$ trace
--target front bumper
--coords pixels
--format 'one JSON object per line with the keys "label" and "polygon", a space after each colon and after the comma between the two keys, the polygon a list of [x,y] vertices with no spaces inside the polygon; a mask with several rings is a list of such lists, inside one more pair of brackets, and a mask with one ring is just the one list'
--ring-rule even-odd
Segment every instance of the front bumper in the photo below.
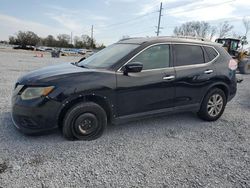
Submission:
{"label": "front bumper", "polygon": [[54,129],[58,127],[58,124],[57,119],[59,110],[61,106],[62,105],[58,102],[48,98],[42,97],[38,99],[24,101],[19,97],[21,96],[17,95],[12,97],[12,113],[11,111],[12,120],[16,128],[21,132],[25,134],[35,134],[49,131]]}

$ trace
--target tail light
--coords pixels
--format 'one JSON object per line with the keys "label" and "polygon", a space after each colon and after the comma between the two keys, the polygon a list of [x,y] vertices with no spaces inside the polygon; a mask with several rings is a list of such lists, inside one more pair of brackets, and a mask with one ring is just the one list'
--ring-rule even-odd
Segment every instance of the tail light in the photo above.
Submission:
{"label": "tail light", "polygon": [[236,60],[232,59],[230,59],[228,66],[229,69],[232,70],[236,70],[238,68],[238,64]]}

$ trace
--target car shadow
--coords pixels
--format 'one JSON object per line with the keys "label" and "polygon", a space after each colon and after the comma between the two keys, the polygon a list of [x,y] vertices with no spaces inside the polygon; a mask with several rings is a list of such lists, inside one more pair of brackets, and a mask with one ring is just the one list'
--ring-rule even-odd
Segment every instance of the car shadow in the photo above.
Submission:
{"label": "car shadow", "polygon": [[40,134],[34,135],[26,135],[20,132],[14,125],[11,118],[11,113],[9,112],[5,112],[0,114],[0,129],[1,141],[6,140],[6,141],[15,139],[16,140],[23,140],[32,139],[30,140],[39,139],[37,140],[44,139],[48,140],[52,139],[54,140],[58,139],[61,140],[60,137],[60,131],[56,129],[49,132],[45,132]]}
{"label": "car shadow", "polygon": [[165,115],[161,115],[154,117],[145,118],[140,120],[132,121],[131,121],[124,123],[112,125],[108,127],[108,132],[116,131],[117,130],[121,129],[125,131],[135,128],[136,129],[153,129],[151,128],[158,129],[173,128],[177,129],[179,128],[184,129],[182,128],[188,129],[198,127],[202,127],[206,125],[207,123],[197,117],[195,113],[189,112],[183,112],[181,113],[176,113]]}
{"label": "car shadow", "polygon": [[[146,136],[148,132],[152,132],[156,134],[163,132],[173,131],[173,129],[176,134],[180,131],[186,130],[187,131],[194,128],[201,128],[207,126],[208,122],[201,121],[194,113],[187,112],[183,113],[179,113],[142,119],[143,120],[131,121],[125,123],[113,125],[114,124],[109,124],[105,133],[102,138],[105,140],[105,136],[109,137],[118,137],[122,135],[126,135],[128,136],[132,134],[139,137],[142,135]],[[51,141],[55,142],[59,142],[66,141],[63,137],[60,130],[58,129],[49,132],[45,132],[38,135],[26,135],[20,132],[15,128],[13,123],[11,119],[11,115],[10,112],[5,112],[0,115],[0,129],[1,141],[15,140],[16,141],[20,140],[25,141],[39,142],[40,141],[51,142]]]}

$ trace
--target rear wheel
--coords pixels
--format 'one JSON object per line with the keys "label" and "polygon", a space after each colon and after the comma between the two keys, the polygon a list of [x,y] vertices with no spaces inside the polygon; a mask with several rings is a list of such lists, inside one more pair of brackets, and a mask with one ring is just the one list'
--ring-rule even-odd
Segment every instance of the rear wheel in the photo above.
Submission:
{"label": "rear wheel", "polygon": [[92,140],[96,139],[102,135],[106,127],[107,123],[107,117],[105,111],[100,106],[95,103],[91,102],[87,102],[85,103],[80,103],[74,106],[67,112],[65,117],[63,123],[62,131],[65,138],[72,140],[76,139],[83,140]]}
{"label": "rear wheel", "polygon": [[226,98],[225,94],[222,90],[218,88],[213,88],[215,89],[210,90],[205,97],[202,102],[201,107],[198,113],[198,116],[202,119],[208,121],[214,121],[218,119],[223,113],[226,105]]}
{"label": "rear wheel", "polygon": [[243,74],[250,74],[250,60],[249,59],[245,59],[241,61],[240,61],[239,65],[238,65],[240,73]]}

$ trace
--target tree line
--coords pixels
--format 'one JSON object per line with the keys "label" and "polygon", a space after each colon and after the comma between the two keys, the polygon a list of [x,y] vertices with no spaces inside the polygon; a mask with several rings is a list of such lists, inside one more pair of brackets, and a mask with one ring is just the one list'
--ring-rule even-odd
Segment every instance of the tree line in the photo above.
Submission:
{"label": "tree line", "polygon": [[174,35],[177,36],[185,36],[198,37],[205,38],[211,40],[212,40],[215,35],[216,35],[220,38],[227,37],[231,36],[231,37],[240,39],[242,42],[242,44],[247,44],[247,36],[249,32],[250,28],[250,19],[244,18],[242,21],[245,31],[243,35],[237,34],[237,33],[233,31],[234,27],[233,25],[230,25],[228,21],[226,21],[219,25],[218,27],[212,26],[207,22],[201,21],[193,21],[184,23],[180,26],[175,27],[173,31]]}
{"label": "tree line", "polygon": [[103,45],[98,45],[95,40],[88,36],[89,35],[75,36],[73,42],[71,39],[70,35],[64,34],[60,34],[56,37],[49,35],[48,36],[44,38],[40,37],[35,33],[31,31],[18,31],[18,33],[14,36],[10,36],[9,39],[9,44],[16,45],[18,45],[22,47],[31,46],[45,46],[49,47],[68,48],[87,48],[87,49],[91,48],[95,49],[98,48],[102,48],[106,47],[102,44]]}

